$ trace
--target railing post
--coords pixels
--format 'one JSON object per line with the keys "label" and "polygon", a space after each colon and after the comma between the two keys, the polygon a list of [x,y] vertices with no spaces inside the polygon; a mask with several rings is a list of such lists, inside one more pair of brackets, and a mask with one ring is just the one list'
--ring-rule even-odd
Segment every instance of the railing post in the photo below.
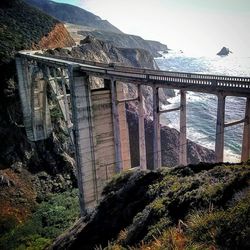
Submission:
{"label": "railing post", "polygon": [[154,170],[155,170],[161,167],[161,138],[160,133],[161,131],[160,126],[160,122],[159,103],[159,94],[158,87],[153,86],[153,115],[154,131],[153,142],[154,150],[153,148],[154,158]]}
{"label": "railing post", "polygon": [[246,160],[250,159],[250,98],[247,98],[246,100],[245,117],[244,128],[243,132],[242,149],[241,160],[244,161],[248,161]]}
{"label": "railing post", "polygon": [[116,80],[115,82],[112,78],[111,83],[111,91],[112,107],[113,125],[114,131],[115,149],[115,161],[116,170],[115,168],[116,173],[120,173],[122,170],[122,159],[121,144],[120,133],[119,116],[117,104],[117,91]]}
{"label": "railing post", "polygon": [[142,85],[139,84],[138,86],[138,90],[139,108],[139,144],[140,162],[140,167],[142,170],[146,170],[147,169],[146,154],[145,135],[145,131],[144,116],[143,98],[142,91]]}
{"label": "railing post", "polygon": [[180,146],[179,151],[179,164],[182,165],[187,165],[187,147],[186,128],[186,92],[182,90],[180,90],[181,101],[180,110],[180,138],[179,142]]}
{"label": "railing post", "polygon": [[218,95],[217,111],[217,115],[216,134],[215,151],[216,157],[216,162],[223,162],[224,148],[224,131],[225,113],[225,95],[224,95],[220,93]]}

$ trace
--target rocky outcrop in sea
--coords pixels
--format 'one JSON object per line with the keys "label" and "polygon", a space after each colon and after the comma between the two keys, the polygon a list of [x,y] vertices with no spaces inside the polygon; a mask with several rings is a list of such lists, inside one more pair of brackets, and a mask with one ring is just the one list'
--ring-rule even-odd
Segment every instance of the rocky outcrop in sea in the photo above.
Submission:
{"label": "rocky outcrop in sea", "polygon": [[226,56],[230,54],[231,53],[232,53],[229,48],[225,47],[223,47],[217,54],[217,55],[222,56]]}

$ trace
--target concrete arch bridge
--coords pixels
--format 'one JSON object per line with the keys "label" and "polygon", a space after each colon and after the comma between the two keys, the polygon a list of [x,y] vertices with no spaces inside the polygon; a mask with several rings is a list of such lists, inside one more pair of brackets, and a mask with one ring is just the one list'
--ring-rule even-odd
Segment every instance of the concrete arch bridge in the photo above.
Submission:
{"label": "concrete arch bridge", "polygon": [[[77,59],[43,55],[28,51],[17,54],[16,63],[25,129],[30,141],[46,140],[52,131],[50,112],[47,97],[47,86],[49,85],[57,101],[67,125],[70,137],[75,147],[81,208],[82,214],[87,209],[93,207],[98,201],[105,183],[110,177],[130,167],[130,153],[125,108],[125,102],[138,100],[139,106],[139,138],[140,168],[145,171],[147,159],[145,142],[143,97],[142,90],[144,85],[151,86],[153,96],[154,150],[153,154],[154,162],[154,169],[161,167],[160,120],[160,115],[165,112],[180,110],[180,135],[179,164],[187,165],[186,111],[186,91],[192,91],[213,94],[218,97],[215,150],[217,162],[223,162],[224,142],[224,131],[225,127],[233,126],[240,123],[244,123],[244,127],[242,147],[242,162],[250,158],[250,78],[173,72],[125,67],[109,64],[93,62]],[[225,96],[237,96],[246,98],[245,119],[225,123]],[[180,89],[180,107],[168,110],[161,110],[159,102],[159,88]],[[137,89],[137,97],[130,99],[125,99],[122,90],[119,86],[118,81],[125,83],[133,83]],[[90,90],[90,77],[97,77],[103,79],[103,89]]]}

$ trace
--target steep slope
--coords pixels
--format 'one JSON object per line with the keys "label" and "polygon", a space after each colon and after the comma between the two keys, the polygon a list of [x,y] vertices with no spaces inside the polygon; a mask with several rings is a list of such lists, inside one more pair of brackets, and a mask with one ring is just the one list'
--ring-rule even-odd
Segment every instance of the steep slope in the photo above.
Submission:
{"label": "steep slope", "polygon": [[120,30],[111,24],[106,20],[103,20],[99,17],[85,10],[75,6],[69,4],[59,3],[54,2],[49,0],[24,0],[31,5],[36,7],[54,17],[64,22],[81,25],[92,27],[97,29],[109,31],[118,33],[122,33]]}
{"label": "steep slope", "polygon": [[84,37],[88,36],[92,36],[100,40],[111,42],[114,46],[124,48],[139,48],[144,49],[151,52],[154,57],[160,56],[161,55],[157,52],[160,51],[168,51],[168,46],[160,43],[161,42],[145,40],[139,36],[124,34],[115,33],[111,32],[97,30],[95,31],[79,31],[78,33],[84,36]]}
{"label": "steep slope", "polygon": [[[52,191],[58,192],[66,189],[72,186],[72,179],[74,182],[74,177],[72,164],[65,160],[67,156],[59,142],[54,135],[45,142],[31,143],[27,140],[22,119],[22,112],[18,94],[14,56],[17,51],[23,49],[42,48],[64,46],[70,46],[75,43],[65,28],[59,21],[49,16],[19,0],[2,0],[0,3],[0,73],[0,136],[1,140],[0,151],[0,198],[1,202],[0,211],[0,228],[3,219],[6,215],[11,220],[23,221],[32,210],[37,200],[41,200]],[[62,172],[62,177],[58,177],[60,172]]]}
{"label": "steep slope", "polygon": [[150,249],[154,250],[187,249],[195,249],[199,250],[210,249],[249,249],[250,245],[249,239],[250,207],[250,163],[234,165],[218,165],[208,164],[192,165],[185,167],[179,167],[148,173],[137,171],[133,173],[129,172],[113,179],[106,187],[104,191],[105,197],[91,217],[80,221],[53,244],[50,249],[78,249],[93,250],[96,246],[101,249],[111,250],[124,249]]}
{"label": "steep slope", "polygon": [[[65,28],[55,19],[36,9],[29,6],[21,1],[15,0],[11,1],[1,0],[0,19],[0,63],[7,62],[13,57],[16,51],[24,49],[29,49],[33,47],[40,48],[47,48],[42,44],[38,45],[42,38],[46,36],[56,28],[60,28],[60,33],[63,33],[61,44],[54,42],[54,46],[49,45],[51,47],[70,46],[74,45],[74,41],[69,35]],[[57,29],[53,32],[57,34]]]}

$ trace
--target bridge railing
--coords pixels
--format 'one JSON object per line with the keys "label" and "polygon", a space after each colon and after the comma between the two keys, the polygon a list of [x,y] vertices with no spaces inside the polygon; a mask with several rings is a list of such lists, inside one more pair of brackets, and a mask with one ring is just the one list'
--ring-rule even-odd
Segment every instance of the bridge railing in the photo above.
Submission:
{"label": "bridge railing", "polygon": [[[164,81],[176,83],[184,83],[198,85],[204,85],[218,87],[223,88],[250,89],[250,78],[246,77],[226,76],[215,75],[203,74],[190,73],[180,72],[164,71],[148,69],[121,66],[114,63],[107,63],[95,62],[82,59],[78,58],[72,58],[64,56],[50,55],[46,55],[37,53],[38,56],[43,57],[46,61],[46,58],[56,59],[66,61],[72,62],[84,65],[88,65],[98,67],[105,70],[109,70],[107,72],[112,75],[128,77],[139,79],[144,79],[155,81]],[[32,57],[32,55],[28,55],[22,54],[22,56]]]}

